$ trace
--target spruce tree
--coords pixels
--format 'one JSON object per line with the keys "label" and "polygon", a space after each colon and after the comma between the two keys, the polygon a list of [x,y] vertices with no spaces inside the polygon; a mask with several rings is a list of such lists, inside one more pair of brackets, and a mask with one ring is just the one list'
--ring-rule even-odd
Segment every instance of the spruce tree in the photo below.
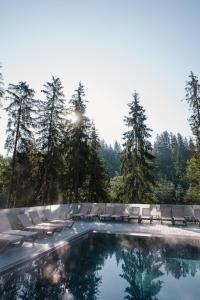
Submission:
{"label": "spruce tree", "polygon": [[199,198],[200,192],[200,143],[198,143],[193,152],[193,153],[192,157],[188,163],[187,170],[187,177],[188,181],[190,184],[189,188],[187,192],[187,197],[191,204],[192,203],[200,204],[200,196]]}
{"label": "spruce tree", "polygon": [[199,82],[198,77],[193,74],[193,72],[191,72],[189,76],[189,80],[186,83],[186,89],[185,87],[186,93],[186,100],[189,104],[190,109],[191,111],[191,115],[189,120],[193,135],[194,135],[198,142],[200,139],[200,86]]}
{"label": "spruce tree", "polygon": [[103,163],[103,161],[100,155],[100,142],[94,125],[92,125],[89,146],[89,157],[87,170],[88,174],[87,183],[87,189],[88,197],[87,197],[89,202],[106,202],[107,198],[107,184],[108,182],[105,167]]}
{"label": "spruce tree", "polygon": [[200,86],[199,82],[198,77],[193,74],[193,72],[192,71],[189,77],[190,79],[186,84],[186,100],[189,104],[190,109],[191,111],[191,115],[189,120],[190,122],[191,129],[196,141],[196,144],[193,153],[193,155],[188,164],[187,173],[187,177],[190,183],[190,187],[188,193],[188,197],[193,201],[198,201],[199,203],[198,196],[199,198],[200,184],[199,168],[200,166],[200,111]]}
{"label": "spruce tree", "polygon": [[88,172],[87,168],[89,159],[89,135],[91,126],[90,121],[86,115],[86,102],[85,96],[84,87],[81,82],[80,82],[78,87],[71,99],[69,103],[70,105],[69,109],[70,115],[75,115],[75,120],[71,120],[66,131],[64,160],[65,162],[65,171],[63,175],[63,188],[67,197],[72,201],[77,202],[84,201],[84,184],[87,177]]}
{"label": "spruce tree", "polygon": [[5,144],[5,148],[7,149],[8,153],[12,153],[12,163],[10,179],[10,185],[8,201],[8,207],[14,207],[15,205],[16,198],[14,195],[14,188],[16,191],[16,187],[14,187],[14,182],[15,170],[17,158],[18,153],[26,152],[27,147],[33,142],[32,128],[36,126],[32,114],[34,113],[36,101],[34,100],[34,96],[35,92],[29,86],[26,82],[20,82],[17,84],[9,84],[7,92],[7,99],[10,103],[6,109],[8,115],[7,136]]}
{"label": "spruce tree", "polygon": [[42,158],[40,163],[39,186],[36,193],[35,197],[40,199],[43,204],[50,203],[56,200],[59,190],[59,170],[61,167],[61,150],[64,138],[64,134],[65,120],[64,116],[66,112],[64,103],[65,101],[63,91],[63,87],[59,78],[52,77],[51,82],[44,83],[44,88],[41,92],[45,95],[45,99],[42,101],[40,101],[38,124],[39,129],[37,133],[38,137],[37,140],[37,144],[42,154]]}
{"label": "spruce tree", "polygon": [[[2,98],[4,94],[3,83],[3,76],[1,72],[0,73],[0,101],[1,99]],[[2,67],[0,63],[0,65],[0,70]],[[0,104],[1,106],[1,101]]]}
{"label": "spruce tree", "polygon": [[126,126],[131,129],[123,134],[124,144],[124,148],[122,154],[122,172],[124,183],[125,193],[128,203],[139,203],[151,201],[151,196],[152,188],[154,184],[154,179],[152,171],[154,162],[154,157],[152,154],[152,147],[149,138],[151,137],[150,130],[145,123],[146,119],[145,111],[139,102],[139,97],[137,92],[134,92],[133,96],[133,100],[128,104],[129,108],[129,115],[124,119]]}

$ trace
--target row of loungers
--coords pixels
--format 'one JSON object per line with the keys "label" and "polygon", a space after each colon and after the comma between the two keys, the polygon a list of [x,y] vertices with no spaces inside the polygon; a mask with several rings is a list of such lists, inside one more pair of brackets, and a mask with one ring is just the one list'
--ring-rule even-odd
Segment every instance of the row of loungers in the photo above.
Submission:
{"label": "row of loungers", "polygon": [[74,222],[71,220],[66,220],[54,219],[50,210],[47,209],[43,211],[44,215],[45,222],[44,223],[37,211],[33,211],[29,212],[29,215],[25,214],[20,214],[17,216],[18,222],[18,229],[13,229],[10,223],[7,215],[5,214],[0,215],[0,252],[4,251],[9,245],[22,245],[26,241],[30,241],[33,245],[36,238],[46,235],[61,231],[65,228],[71,228]]}
{"label": "row of loungers", "polygon": [[[18,229],[13,229],[6,214],[4,215],[0,215],[0,251],[3,251],[9,245],[16,245],[14,244],[22,245],[26,241],[31,241],[34,245],[34,242],[37,237],[61,231],[65,228],[69,228],[73,226],[73,222],[72,219],[62,220],[53,218],[51,211],[48,209],[43,210],[45,222],[44,223],[37,211],[30,211],[29,215],[25,214],[19,214],[17,217],[19,222]],[[96,219],[103,221],[111,220],[122,221],[126,221],[137,220],[139,224],[144,220],[148,220],[151,224],[155,218],[163,223],[165,221],[170,221],[174,226],[177,222],[181,222],[185,225],[187,225],[187,219],[184,213],[183,207],[161,207],[161,211],[160,218],[152,216],[150,208],[142,208],[140,214],[140,207],[135,206],[129,207],[127,211],[123,206],[118,205],[114,206],[106,206],[104,209],[97,205],[83,205],[79,213],[75,214],[72,214],[72,218],[76,220],[81,219],[91,220]],[[194,209],[192,219],[200,225],[200,209]]]}
{"label": "row of loungers", "polygon": [[[140,207],[134,206],[130,207],[126,209],[122,206],[118,205],[114,206],[107,206],[103,208],[97,205],[83,205],[80,210],[80,212],[72,215],[73,219],[78,220],[85,220],[98,219],[102,221],[109,221],[113,220],[120,221],[126,221],[137,220],[139,224],[144,220],[148,220],[151,224],[155,220],[160,220],[161,224],[166,221],[170,221],[174,225],[180,222],[187,226],[187,217],[184,212],[184,207],[161,207],[160,216],[156,216],[152,215],[150,208],[141,208],[140,212]],[[190,219],[196,222],[200,225],[200,209],[195,209],[190,217]]]}
{"label": "row of loungers", "polygon": [[137,219],[140,224],[144,219],[149,220],[151,224],[153,220],[153,217],[149,208],[142,208],[142,214],[140,214],[140,207],[130,207],[127,213],[122,206],[117,206],[111,207],[113,206],[106,206],[103,210],[103,208],[96,205],[92,206],[88,205],[84,205],[83,207],[82,205],[80,212],[72,215],[73,219],[77,220],[80,219],[84,219],[88,220],[95,219],[95,218],[103,221],[110,220],[118,220],[116,221],[126,220],[128,221],[132,219]]}

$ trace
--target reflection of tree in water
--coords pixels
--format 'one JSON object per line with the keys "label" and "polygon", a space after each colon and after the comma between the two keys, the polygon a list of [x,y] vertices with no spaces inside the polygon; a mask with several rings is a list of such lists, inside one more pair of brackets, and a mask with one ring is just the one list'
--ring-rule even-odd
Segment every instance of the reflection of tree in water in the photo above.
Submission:
{"label": "reflection of tree in water", "polygon": [[189,245],[186,246],[186,245],[182,243],[177,243],[173,244],[169,242],[164,245],[164,248],[162,244],[161,246],[163,259],[164,261],[165,270],[167,274],[170,274],[177,279],[181,279],[179,278],[184,277],[190,276],[194,277],[196,274],[200,269],[200,248]]}
{"label": "reflection of tree in water", "polygon": [[102,280],[98,273],[101,269],[108,257],[112,255],[115,251],[117,246],[117,239],[112,236],[104,235],[99,235],[97,236],[93,235],[82,244],[82,247],[77,248],[77,252],[73,252],[72,261],[77,262],[75,265],[70,266],[70,260],[68,260],[68,264],[67,268],[69,271],[68,285],[70,288],[70,292],[79,300],[93,300],[97,299],[99,292],[99,286]]}
{"label": "reflection of tree in water", "polygon": [[49,263],[46,262],[46,258],[40,259],[17,270],[0,277],[0,300],[13,300],[17,299],[24,300],[40,300],[47,299],[51,300],[60,299],[64,299],[63,296],[65,294],[65,290],[62,281],[62,270],[63,270],[61,261],[57,258],[56,264],[55,261],[50,259]]}
{"label": "reflection of tree in water", "polygon": [[137,248],[123,251],[122,256],[123,261],[122,266],[123,273],[121,275],[129,284],[125,290],[126,294],[125,299],[134,300],[153,300],[157,299],[156,295],[158,294],[162,286],[162,281],[158,278],[163,275],[160,269],[162,265],[162,258],[160,255],[160,251],[157,249],[149,246],[148,242],[138,239],[135,247]]}
{"label": "reflection of tree in water", "polygon": [[[122,272],[121,277],[127,281],[128,285],[125,291],[126,294],[125,299],[132,300],[156,300],[162,285],[160,278],[163,274],[162,271],[164,270],[176,278],[189,275],[194,276],[200,268],[200,264],[195,263],[200,259],[199,249],[165,243],[160,240],[145,239],[128,236],[118,235],[99,234],[95,235],[89,235],[89,237],[73,245],[70,252],[64,251],[52,254],[48,257],[41,258],[36,261],[8,274],[0,277],[0,300],[13,300],[17,299],[24,300],[42,300],[46,299],[51,300],[94,300],[98,299],[100,287],[102,280],[99,270],[100,271],[109,257],[115,256],[117,264],[122,262]],[[70,298],[65,297],[70,294],[74,296]]]}
{"label": "reflection of tree in water", "polygon": [[[15,299],[26,300],[30,299],[35,300],[41,300],[45,299],[52,300],[70,299],[77,300],[93,300],[97,299],[99,292],[99,286],[101,282],[101,278],[98,273],[104,264],[105,260],[114,253],[116,249],[117,239],[114,238],[107,235],[91,236],[87,239],[82,241],[78,244],[73,246],[70,254],[60,255],[56,253],[48,258],[43,258],[16,271],[0,277],[0,300],[13,300]],[[70,298],[65,297],[68,293],[74,296]]]}

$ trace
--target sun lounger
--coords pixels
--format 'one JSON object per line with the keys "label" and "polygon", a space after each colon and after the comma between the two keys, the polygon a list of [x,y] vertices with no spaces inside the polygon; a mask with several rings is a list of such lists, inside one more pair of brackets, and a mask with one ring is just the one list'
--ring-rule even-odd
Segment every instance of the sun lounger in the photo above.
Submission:
{"label": "sun lounger", "polygon": [[123,204],[122,209],[122,211],[123,221],[127,221],[128,223],[129,219],[129,215],[128,211],[127,211],[125,206]]}
{"label": "sun lounger", "polygon": [[138,223],[142,223],[141,222],[140,207],[136,207],[132,206],[131,208],[130,206],[128,210],[129,214],[129,221],[132,220],[138,220]]}
{"label": "sun lounger", "polygon": [[194,213],[195,223],[196,221],[199,225],[200,227],[200,209],[194,209]]}
{"label": "sun lounger", "polygon": [[149,220],[150,222],[150,224],[152,224],[153,218],[152,214],[151,216],[151,212],[150,208],[142,208],[142,217],[141,215],[142,220]]}
{"label": "sun lounger", "polygon": [[106,220],[110,220],[112,219],[113,211],[113,207],[111,206],[106,205],[105,210],[103,214],[100,214],[100,220],[104,220],[102,221]]}
{"label": "sun lounger", "polygon": [[114,208],[114,214],[110,217],[113,217],[111,218],[117,221],[119,221],[123,220],[123,207],[120,205],[116,205]]}
{"label": "sun lounger", "polygon": [[17,242],[17,245],[21,246],[23,243],[24,242],[24,238],[22,236],[6,234],[7,233],[0,233],[0,252],[3,252],[7,247],[11,245],[15,245]]}
{"label": "sun lounger", "polygon": [[172,222],[174,226],[176,222],[183,222],[183,223],[186,227],[187,223],[186,218],[184,216],[184,208],[182,207],[172,207]]}
{"label": "sun lounger", "polygon": [[37,237],[37,232],[25,231],[24,230],[12,229],[11,225],[7,216],[8,215],[0,215],[0,232],[4,234],[14,235],[21,236],[23,237],[25,241],[32,241],[33,244],[34,242]]}
{"label": "sun lounger", "polygon": [[162,207],[161,205],[161,224],[163,224],[163,221],[171,221],[173,224],[172,213],[171,207]]}
{"label": "sun lounger", "polygon": [[45,209],[43,212],[45,218],[49,223],[56,224],[62,224],[66,226],[64,227],[73,227],[71,226],[75,223],[71,220],[67,219],[68,220],[58,219],[54,219],[52,215],[52,213],[50,209]]}
{"label": "sun lounger", "polygon": [[60,231],[66,227],[66,225],[62,224],[54,224],[47,222],[43,222],[37,211],[30,211],[29,214],[31,218],[34,225],[43,226],[48,226],[51,230],[51,228],[55,228],[56,231]]}
{"label": "sun lounger", "polygon": [[93,205],[91,209],[90,213],[86,214],[85,217],[85,218],[91,220],[89,219],[93,219],[98,218],[99,208],[97,205]]}
{"label": "sun lounger", "polygon": [[188,207],[184,207],[184,215],[185,219],[189,222],[195,222],[195,219],[194,212],[191,206],[186,206]]}
{"label": "sun lounger", "polygon": [[34,225],[31,220],[29,216],[25,214],[20,214],[17,216],[19,221],[21,225],[24,230],[28,230],[35,231],[43,235],[44,234],[52,234],[58,229],[51,226],[48,226]]}
{"label": "sun lounger", "polygon": [[82,205],[81,208],[80,212],[75,214],[73,214],[73,219],[81,219],[85,217],[85,215],[89,214],[90,210],[90,209],[89,205]]}

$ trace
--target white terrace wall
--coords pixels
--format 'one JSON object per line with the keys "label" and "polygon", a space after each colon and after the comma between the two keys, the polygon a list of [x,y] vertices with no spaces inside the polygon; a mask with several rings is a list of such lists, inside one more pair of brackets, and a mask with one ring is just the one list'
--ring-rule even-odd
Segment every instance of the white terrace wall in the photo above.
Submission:
{"label": "white terrace wall", "polygon": [[[91,205],[91,203],[75,203],[71,204],[66,204],[50,205],[46,206],[26,207],[19,208],[5,209],[0,209],[0,216],[1,218],[1,214],[7,214],[8,217],[13,228],[15,228],[18,223],[17,215],[20,214],[25,213],[29,214],[28,213],[33,210],[37,210],[41,216],[42,218],[43,216],[43,211],[45,208],[49,208],[52,212],[54,217],[57,218],[67,218],[71,214],[79,212],[81,207],[85,205]],[[162,205],[163,206],[167,207],[166,206],[170,207],[177,206],[183,206],[184,208],[185,216],[192,216],[195,208],[199,208],[200,210],[200,205],[184,205],[154,204],[129,204],[109,203],[94,203],[94,205],[97,205],[103,210],[108,206],[114,207],[119,205],[123,205],[126,212],[127,211],[128,212],[129,207],[136,206],[141,208],[150,208],[151,210],[152,215],[156,217],[160,217],[160,213]]]}

